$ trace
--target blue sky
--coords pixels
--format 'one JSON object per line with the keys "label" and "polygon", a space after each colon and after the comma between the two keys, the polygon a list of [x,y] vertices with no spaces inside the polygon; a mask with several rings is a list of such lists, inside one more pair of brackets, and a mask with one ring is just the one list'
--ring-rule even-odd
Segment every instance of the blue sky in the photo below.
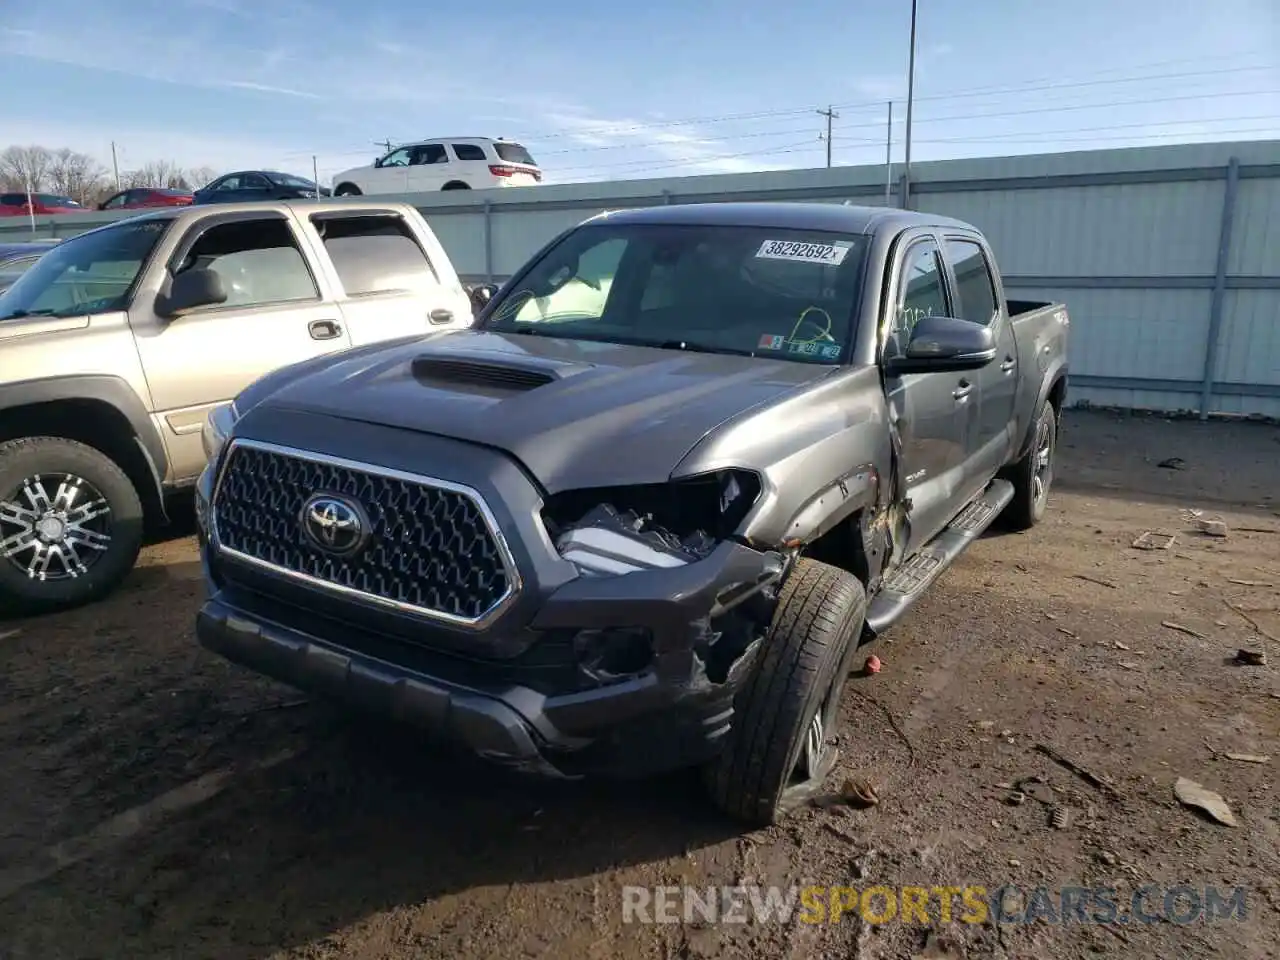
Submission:
{"label": "blue sky", "polygon": [[[895,102],[894,157],[902,156],[910,0],[794,0],[786,4],[746,0],[650,0],[642,5],[560,0],[507,4],[431,0],[4,0],[0,69],[0,145],[34,143],[83,150],[109,164],[112,140],[125,170],[155,159],[227,170],[254,166],[310,174],[314,154],[322,177],[373,159],[379,142],[447,135],[488,135],[522,139],[554,181],[671,176],[824,165],[821,106],[836,105],[832,150],[836,164],[882,164],[888,99]],[[1186,142],[1280,138],[1280,4],[1275,0],[920,0],[913,160]]]}

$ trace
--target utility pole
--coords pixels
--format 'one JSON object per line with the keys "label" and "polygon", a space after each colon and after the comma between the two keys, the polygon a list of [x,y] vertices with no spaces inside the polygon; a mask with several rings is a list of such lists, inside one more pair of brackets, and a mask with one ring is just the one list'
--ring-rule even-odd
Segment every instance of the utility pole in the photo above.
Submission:
{"label": "utility pole", "polygon": [[375,145],[379,146],[384,148],[384,153],[390,153],[391,149],[391,143],[390,139],[387,139],[383,141],[374,141]]}
{"label": "utility pole", "polygon": [[319,200],[321,196],[320,191],[320,186],[318,174],[318,166],[317,155],[312,155],[313,167],[313,181],[315,185],[315,199]]}
{"label": "utility pole", "polygon": [[886,170],[885,193],[885,207],[891,206],[892,169],[891,152],[893,115],[893,102],[889,101],[887,105],[886,148]]}
{"label": "utility pole", "polygon": [[917,0],[912,0],[911,5],[910,38],[905,140],[903,205],[903,209],[910,209],[912,116],[913,112],[914,78],[914,68],[916,49],[917,15]]}
{"label": "utility pole", "polygon": [[116,146],[115,141],[111,141],[111,151],[114,176],[117,191],[121,190],[121,184]]}
{"label": "utility pole", "polygon": [[826,165],[829,169],[832,165],[832,120],[841,116],[829,105],[826,110],[821,110],[815,111],[821,116],[825,116],[827,121],[825,138],[826,142]]}

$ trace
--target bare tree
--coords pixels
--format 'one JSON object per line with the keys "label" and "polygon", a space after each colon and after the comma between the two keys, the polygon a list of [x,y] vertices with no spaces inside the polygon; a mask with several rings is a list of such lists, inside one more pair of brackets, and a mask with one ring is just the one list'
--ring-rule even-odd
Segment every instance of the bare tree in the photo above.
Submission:
{"label": "bare tree", "polygon": [[152,161],[137,169],[122,174],[122,188],[183,188],[186,182],[184,171],[180,166],[171,161]]}
{"label": "bare tree", "polygon": [[52,159],[51,151],[41,146],[10,146],[0,154],[0,178],[4,183],[6,189],[12,191],[40,191],[46,187]]}
{"label": "bare tree", "polygon": [[215,168],[208,166],[199,166],[187,170],[185,175],[186,183],[186,189],[196,190],[212,182],[219,174]]}
{"label": "bare tree", "polygon": [[54,192],[71,197],[87,206],[96,202],[104,187],[105,168],[90,156],[64,147],[50,154],[48,181],[50,189]]}

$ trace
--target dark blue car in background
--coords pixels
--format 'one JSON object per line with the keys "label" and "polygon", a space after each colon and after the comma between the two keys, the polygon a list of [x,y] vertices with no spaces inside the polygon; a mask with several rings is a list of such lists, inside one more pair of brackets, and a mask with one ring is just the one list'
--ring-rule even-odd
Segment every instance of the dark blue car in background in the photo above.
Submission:
{"label": "dark blue car in background", "polygon": [[[313,198],[317,196],[317,185],[311,180],[294,175],[275,171],[241,171],[225,174],[194,192],[193,204],[199,204]],[[332,192],[327,188],[319,187],[320,197],[327,197]]]}

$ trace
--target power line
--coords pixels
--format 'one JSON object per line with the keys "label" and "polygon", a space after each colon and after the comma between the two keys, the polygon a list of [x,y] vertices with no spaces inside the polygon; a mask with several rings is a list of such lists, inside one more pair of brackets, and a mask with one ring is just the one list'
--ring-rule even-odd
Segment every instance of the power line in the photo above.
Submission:
{"label": "power line", "polygon": [[[1208,124],[1262,121],[1275,121],[1275,115],[1265,114],[1259,115],[1221,117],[1206,121],[1197,119],[1145,122],[1134,122],[1123,124],[1092,127],[1082,127],[1057,130],[1035,131],[1030,135],[1049,137],[1060,135],[1073,135],[1082,133],[1130,130],[1151,127],[1180,126],[1188,125],[1201,126]],[[949,137],[933,138],[916,141],[928,143],[959,143],[992,142],[1007,139],[1017,140],[1028,135],[1024,133],[983,134],[975,137]],[[848,138],[837,136],[837,140],[847,140],[865,143],[878,142],[871,138]],[[1280,133],[1280,127],[1273,125],[1263,130],[1275,130]]]}

